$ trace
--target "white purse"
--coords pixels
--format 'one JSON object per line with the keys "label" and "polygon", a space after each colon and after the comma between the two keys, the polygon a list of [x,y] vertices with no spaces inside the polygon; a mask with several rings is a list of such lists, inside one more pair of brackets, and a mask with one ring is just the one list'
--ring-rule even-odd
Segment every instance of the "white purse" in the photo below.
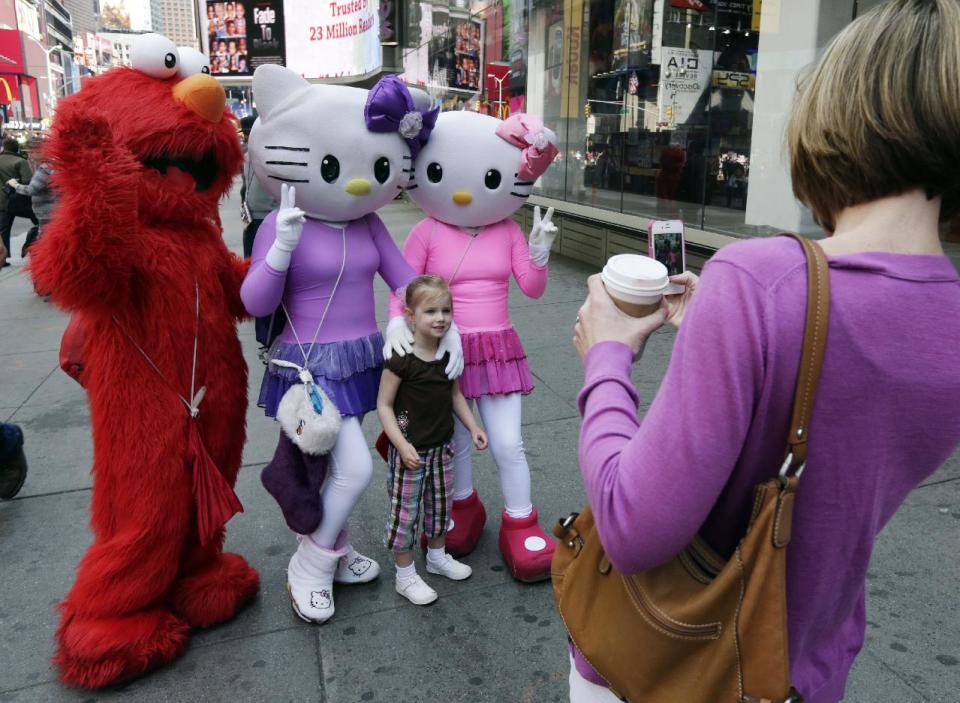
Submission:
{"label": "white purse", "polygon": [[[300,383],[292,386],[286,391],[278,406],[276,417],[286,435],[303,453],[317,456],[327,454],[335,445],[342,423],[342,417],[337,407],[316,382],[309,368],[309,358],[294,327],[293,319],[281,302],[290,326],[304,359],[304,366],[280,359],[271,359],[270,363],[280,367],[291,368],[298,372]],[[339,273],[311,343],[311,353],[343,275],[346,262],[346,228],[342,227],[343,257]]]}
{"label": "white purse", "polygon": [[336,442],[342,423],[341,414],[335,405],[316,383],[310,371],[293,363],[282,360],[271,360],[274,365],[297,369],[301,383],[293,386],[287,390],[279,404],[276,417],[288,438],[304,453],[312,455],[323,455],[328,453]]}

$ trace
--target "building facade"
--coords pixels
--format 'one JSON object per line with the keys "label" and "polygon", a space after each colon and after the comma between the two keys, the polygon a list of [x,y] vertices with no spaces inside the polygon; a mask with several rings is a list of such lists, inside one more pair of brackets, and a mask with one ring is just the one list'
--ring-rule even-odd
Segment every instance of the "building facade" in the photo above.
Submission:
{"label": "building facade", "polygon": [[555,207],[562,227],[558,247],[568,255],[599,265],[612,253],[646,249],[645,232],[650,219],[681,219],[685,224],[689,253],[705,255],[733,239],[769,235],[783,230],[816,233],[810,214],[793,199],[782,139],[797,77],[837,32],[881,0],[493,0],[407,2],[403,40],[403,76],[408,83],[424,87],[444,103],[444,109],[472,109],[503,117],[520,110],[540,115],[559,138],[560,157],[539,182],[530,203]]}
{"label": "building facade", "polygon": [[155,24],[162,26],[162,33],[171,39],[179,46],[186,46],[199,49],[200,45],[197,27],[196,4],[193,0],[162,0],[158,12],[158,20]]}

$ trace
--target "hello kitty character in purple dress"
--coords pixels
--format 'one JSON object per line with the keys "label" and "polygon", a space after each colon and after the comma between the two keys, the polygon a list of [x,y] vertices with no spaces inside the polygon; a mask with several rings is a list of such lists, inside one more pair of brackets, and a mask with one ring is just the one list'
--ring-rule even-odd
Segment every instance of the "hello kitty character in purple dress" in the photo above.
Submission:
{"label": "hello kitty character in purple dress", "polygon": [[[416,108],[411,92],[394,76],[386,76],[370,91],[337,85],[313,85],[285,67],[264,64],[254,74],[253,91],[259,114],[250,134],[249,151],[256,176],[265,189],[281,201],[280,208],[266,218],[256,234],[249,272],[240,293],[250,315],[271,316],[281,305],[287,316],[286,327],[271,347],[259,399],[267,415],[279,419],[283,429],[273,461],[264,469],[263,482],[282,508],[287,524],[302,537],[286,572],[294,612],[307,622],[324,623],[334,614],[333,584],[371,581],[380,571],[375,561],[356,552],[346,539],[345,529],[350,513],[372,477],[373,461],[360,425],[364,414],[374,409],[382,370],[384,342],[376,323],[373,282],[378,273],[393,290],[405,287],[415,276],[375,211],[393,200],[410,181],[412,159],[427,141],[437,113]],[[283,410],[286,394],[308,387],[301,374],[308,374],[342,416],[335,442],[327,455],[317,456],[305,450],[297,434],[304,426],[290,423]],[[456,377],[463,362],[456,332],[441,339],[440,356],[449,352],[448,374]]]}

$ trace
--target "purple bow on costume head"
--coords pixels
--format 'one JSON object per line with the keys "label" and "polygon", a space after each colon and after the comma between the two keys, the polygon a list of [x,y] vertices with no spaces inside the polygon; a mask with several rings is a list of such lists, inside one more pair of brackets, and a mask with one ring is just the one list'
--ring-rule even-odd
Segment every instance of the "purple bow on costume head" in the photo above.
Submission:
{"label": "purple bow on costume head", "polygon": [[410,93],[404,83],[394,75],[386,75],[370,90],[364,110],[364,117],[368,130],[381,133],[396,132],[409,144],[412,158],[415,160],[421,148],[426,145],[439,113],[439,107],[426,111],[418,110]]}

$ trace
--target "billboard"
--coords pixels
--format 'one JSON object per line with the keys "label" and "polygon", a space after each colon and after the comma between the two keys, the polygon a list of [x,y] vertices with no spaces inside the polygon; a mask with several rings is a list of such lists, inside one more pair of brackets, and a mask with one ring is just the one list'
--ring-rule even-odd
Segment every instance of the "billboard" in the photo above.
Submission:
{"label": "billboard", "polygon": [[283,0],[238,0],[234,1],[212,0],[201,0],[201,13],[205,27],[203,42],[205,51],[210,59],[211,74],[234,76],[250,76],[258,65],[268,63],[285,65]]}
{"label": "billboard", "polygon": [[287,66],[309,79],[358,77],[379,70],[382,66],[382,52],[380,40],[380,3],[376,0],[332,0],[321,2],[290,2],[285,5],[286,43]]}
{"label": "billboard", "polygon": [[150,0],[103,0],[100,4],[100,17],[102,29],[106,31],[130,31],[139,32],[152,30],[152,26],[150,6]]}

